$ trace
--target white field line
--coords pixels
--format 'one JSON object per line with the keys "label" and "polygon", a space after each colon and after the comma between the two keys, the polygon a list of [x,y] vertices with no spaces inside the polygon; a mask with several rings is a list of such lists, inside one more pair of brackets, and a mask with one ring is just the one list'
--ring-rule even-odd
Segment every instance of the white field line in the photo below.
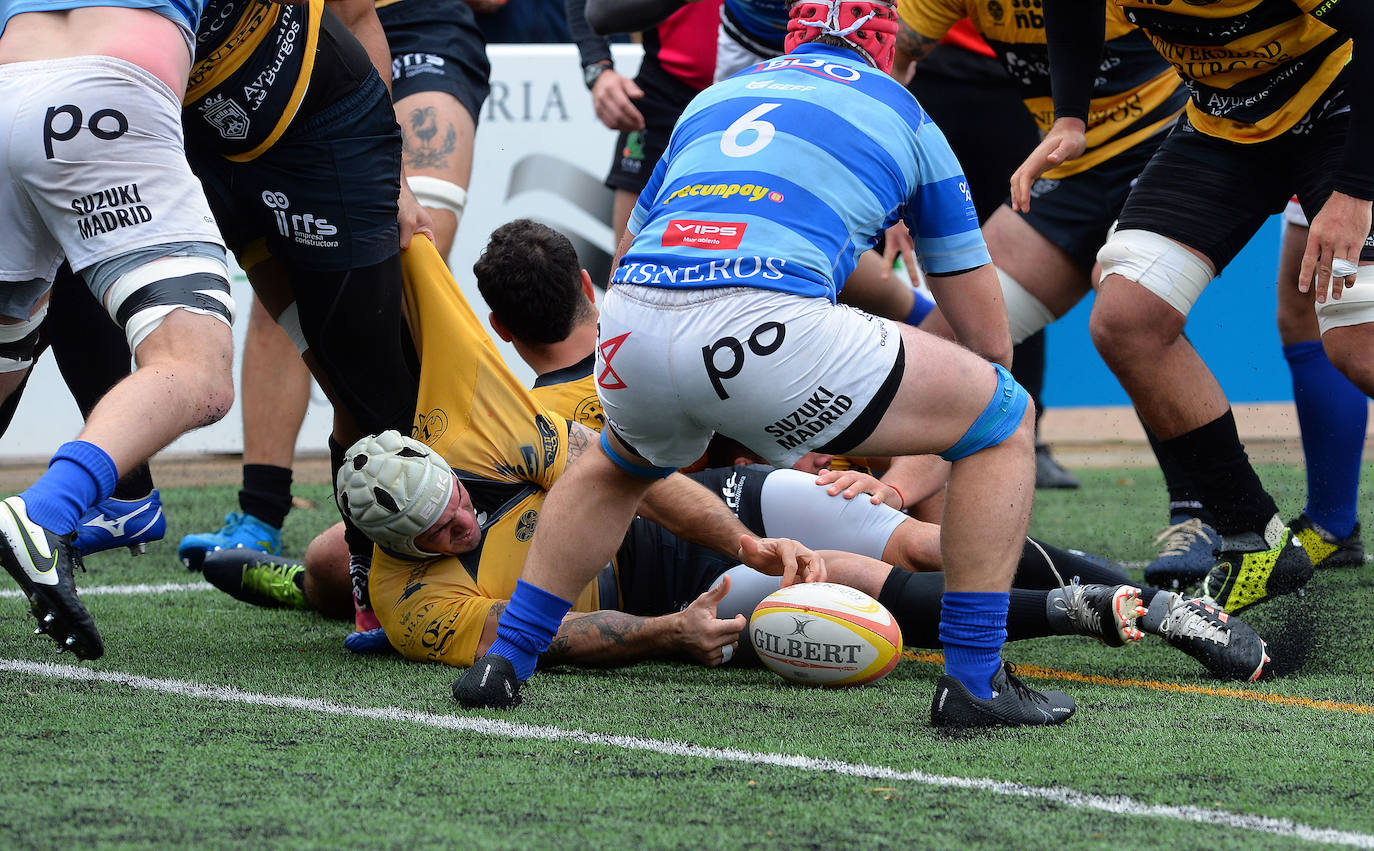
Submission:
{"label": "white field line", "polygon": [[1281,819],[1193,807],[1144,804],[1124,796],[1098,796],[1060,787],[1038,787],[994,779],[964,778],[800,756],[707,747],[678,742],[611,735],[494,720],[483,717],[421,713],[394,707],[360,707],[320,700],[252,693],[231,687],[168,679],[159,679],[66,665],[0,658],[0,671],[77,681],[102,682],[186,697],[418,725],[513,739],[556,741],[629,750],[864,778],[891,783],[906,782],[942,788],[970,789],[999,795],[1046,801],[1062,806],[1122,815],[1149,817],[1206,824],[1328,844],[1340,844],[1374,849],[1374,835],[1313,827]]}
{"label": "white field line", "polygon": [[[78,589],[80,596],[159,594],[188,591],[199,591],[210,590],[215,587],[204,581],[187,583],[141,584],[94,586]],[[0,598],[20,598],[25,595],[19,588],[0,588]]]}

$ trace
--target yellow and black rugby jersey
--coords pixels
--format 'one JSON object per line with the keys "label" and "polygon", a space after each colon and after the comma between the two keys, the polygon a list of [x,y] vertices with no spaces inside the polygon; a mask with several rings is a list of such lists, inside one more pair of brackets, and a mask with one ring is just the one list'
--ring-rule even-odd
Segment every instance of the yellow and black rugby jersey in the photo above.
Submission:
{"label": "yellow and black rugby jersey", "polygon": [[[480,546],[468,554],[416,563],[376,550],[370,581],[371,602],[392,643],[408,658],[470,666],[488,613],[495,602],[509,599],[519,578],[546,492],[567,465],[568,418],[539,402],[511,373],[430,241],[417,238],[403,255],[407,309],[422,363],[414,436],[442,454],[470,494],[484,533]],[[573,611],[586,612],[599,608],[595,581],[576,598]]]}
{"label": "yellow and black rugby jersey", "polygon": [[1352,42],[1310,14],[1327,0],[1108,0],[1120,6],[1126,18],[1145,32],[1158,51],[1189,83],[1192,94],[1187,106],[1189,119],[1200,131],[1235,142],[1250,143],[1270,140],[1291,128],[1306,114],[1351,58]]}
{"label": "yellow and black rugby jersey", "polygon": [[[1087,149],[1083,156],[1045,172],[1045,177],[1055,179],[1085,171],[1170,126],[1184,107],[1188,95],[1177,75],[1158,55],[1146,37],[1109,1],[1106,14],[1106,44],[1100,74],[1094,85],[1087,130]],[[899,0],[898,8],[903,21],[924,38],[939,39],[962,18],[968,17],[1022,90],[1024,101],[1042,131],[1048,131],[1054,120],[1048,53],[1041,0]]]}
{"label": "yellow and black rugby jersey", "polygon": [[593,352],[576,364],[538,376],[531,391],[532,395],[545,406],[573,422],[598,432],[602,431],[605,425],[604,414],[597,394],[593,376],[595,357]]}
{"label": "yellow and black rugby jersey", "polygon": [[254,159],[272,146],[286,130],[306,94],[315,61],[325,0],[310,0],[302,5],[284,5],[263,0],[209,0],[197,31],[195,60],[183,102],[184,122],[187,126],[206,124],[216,133],[215,150],[230,160],[242,162]]}

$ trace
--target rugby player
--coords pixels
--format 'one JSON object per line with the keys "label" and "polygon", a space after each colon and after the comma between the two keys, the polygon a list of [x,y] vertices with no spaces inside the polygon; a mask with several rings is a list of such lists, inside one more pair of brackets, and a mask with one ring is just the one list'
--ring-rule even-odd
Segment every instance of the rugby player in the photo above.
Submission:
{"label": "rugby player", "polygon": [[[1104,274],[1090,323],[1094,341],[1152,431],[1189,470],[1223,538],[1215,566],[1205,579],[1205,590],[1230,613],[1305,586],[1314,569],[1293,528],[1285,524],[1245,455],[1225,393],[1181,332],[1187,315],[1200,293],[1269,217],[1295,194],[1312,221],[1297,283],[1302,292],[1314,286],[1323,345],[1332,362],[1368,395],[1374,388],[1374,281],[1369,270],[1374,248],[1370,232],[1374,168],[1367,154],[1374,136],[1374,49],[1374,8],[1344,0],[1281,3],[1241,0],[1159,6],[1140,0],[1113,0],[1184,79],[1191,93],[1186,111],[1131,190],[1114,234],[1097,255]],[[1056,120],[1043,142],[1012,177],[1013,206],[1031,209],[1033,181],[1047,168],[1069,162],[1085,150],[1085,127],[1103,39],[1103,0],[1045,0],[1044,10]]]}
{"label": "rugby player", "polygon": [[0,119],[7,175],[1,191],[0,279],[8,282],[0,320],[0,396],[8,397],[25,378],[55,273],[64,256],[122,330],[138,368],[96,404],[77,440],[62,444],[37,483],[0,504],[0,560],[26,593],[40,630],[81,659],[97,659],[104,651],[102,638],[76,593],[72,573],[81,561],[72,543],[77,522],[91,507],[109,498],[119,477],[185,431],[219,420],[233,403],[231,313],[224,243],[183,150],[179,99],[191,69],[193,40],[204,3],[160,0],[8,0],[0,4]]}
{"label": "rugby player", "polygon": [[939,725],[1059,723],[1075,708],[1067,694],[1036,692],[1016,682],[1000,661],[1011,577],[1024,539],[1033,487],[1032,405],[1005,369],[947,341],[834,304],[836,288],[882,231],[902,217],[912,230],[929,278],[960,340],[996,362],[1010,359],[1005,309],[954,155],[913,98],[889,75],[897,19],[888,3],[800,2],[792,4],[788,55],[717,84],[692,101],[632,215],[601,316],[596,373],[607,424],[600,441],[554,488],[492,649],[457,683],[465,706],[510,706],[578,594],[608,561],[643,495],[654,482],[701,455],[713,432],[726,433],[783,467],[817,446],[868,456],[941,452],[953,465],[941,531],[947,585],[940,618],[947,663],[932,703],[932,720]]}
{"label": "rugby player", "polygon": [[[777,589],[780,580],[737,565],[735,558],[683,540],[642,517],[633,523],[613,563],[597,583],[596,616],[573,615],[560,629],[557,660],[578,664],[606,664],[681,655],[710,665],[735,651],[728,623],[750,612],[761,597]],[[899,617],[909,644],[937,648],[942,576],[909,570],[940,570],[939,527],[915,521],[886,506],[832,497],[806,473],[759,466],[749,459],[692,475],[758,536],[777,529],[809,545],[861,554],[862,558],[836,553],[828,563],[845,565],[843,580],[883,600]],[[497,335],[510,340],[539,376],[529,395],[555,415],[595,430],[603,425],[592,372],[597,320],[592,285],[565,236],[533,221],[519,220],[497,228],[474,270]],[[502,528],[502,515],[538,511],[542,498],[533,496],[486,512],[482,539],[452,550],[439,546],[440,558],[406,572],[404,582],[375,580],[372,599],[407,658],[466,666],[492,642],[498,615],[518,576],[528,542]],[[1116,614],[1134,612],[1136,591],[1122,573],[1028,538],[1020,560],[1008,626],[1010,639],[1087,633],[1115,646],[1135,634]],[[338,525],[311,542],[304,564],[230,550],[206,557],[206,578],[239,599],[260,605],[312,608],[327,614],[351,614],[346,549]],[[1264,644],[1247,627],[1174,595],[1147,588],[1139,593],[1146,608],[1139,629],[1157,634],[1222,676],[1252,678],[1264,665]],[[455,332],[434,336],[437,364],[476,359],[489,374],[478,386],[502,387],[510,373],[478,352],[486,348],[465,305],[455,301]],[[406,549],[408,531],[398,535],[410,502],[424,496],[421,490],[387,490],[399,510],[375,532],[384,547]],[[423,477],[432,462],[417,443],[418,454],[397,459]],[[444,464],[467,471],[466,443],[456,443]],[[457,477],[476,501],[487,483],[465,471]],[[464,417],[466,405],[444,406],[447,417]],[[381,448],[405,443],[395,435],[377,439]],[[490,409],[485,392],[468,403],[478,409]],[[374,509],[351,498],[351,511],[366,514]],[[442,513],[430,529],[462,519]],[[1064,587],[1056,572],[1082,580]],[[505,465],[516,467],[522,459],[512,453]],[[748,634],[737,640],[748,656]],[[422,292],[417,308],[430,310]],[[731,585],[715,586],[728,572]],[[456,626],[451,640],[436,640]]]}
{"label": "rugby player", "polygon": [[[481,106],[488,94],[490,68],[471,8],[458,0],[424,3],[413,0],[383,0],[376,4],[375,19],[386,39],[386,60],[378,60],[376,44],[369,45],[372,61],[390,80],[401,130],[405,182],[432,221],[431,233],[442,256],[448,255],[465,205],[475,131]],[[309,377],[295,359],[295,346],[270,323],[270,314],[255,305],[245,345],[243,371],[244,465],[238,512],[229,514],[219,531],[185,536],[178,550],[187,566],[198,566],[206,551],[241,546],[279,553],[282,525],[291,505],[291,467],[297,435],[308,405]],[[373,4],[354,2],[329,7],[341,11],[362,35],[378,35],[369,18]],[[376,626],[365,610],[359,610],[362,632]],[[354,635],[347,644],[366,649],[366,638]],[[359,560],[359,583],[364,579],[363,564]]]}

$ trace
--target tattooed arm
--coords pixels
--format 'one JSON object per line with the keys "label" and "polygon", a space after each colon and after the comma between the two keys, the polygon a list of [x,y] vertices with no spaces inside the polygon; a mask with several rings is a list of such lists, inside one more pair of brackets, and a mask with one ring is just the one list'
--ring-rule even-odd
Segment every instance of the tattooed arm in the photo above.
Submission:
{"label": "tattooed arm", "polygon": [[904,21],[900,21],[895,46],[895,56],[892,77],[904,83],[909,80],[912,72],[910,65],[926,57],[938,42],[939,38],[928,38],[918,33]]}
{"label": "tattooed arm", "polygon": [[[567,664],[588,667],[614,667],[651,659],[683,659],[707,666],[721,665],[724,660],[724,648],[737,646],[739,634],[746,624],[742,614],[726,620],[716,618],[716,605],[730,589],[727,576],[719,585],[706,591],[681,612],[655,617],[644,617],[613,610],[570,614],[566,616],[550,647],[540,658],[540,666]],[[498,619],[507,605],[506,601],[496,601],[490,609],[476,654],[479,658],[495,640]]]}

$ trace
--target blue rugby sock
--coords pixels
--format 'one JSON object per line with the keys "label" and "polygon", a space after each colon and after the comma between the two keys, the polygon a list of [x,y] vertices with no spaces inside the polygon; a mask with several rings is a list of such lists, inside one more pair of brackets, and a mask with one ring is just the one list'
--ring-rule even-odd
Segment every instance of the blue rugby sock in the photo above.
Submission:
{"label": "blue rugby sock", "polygon": [[943,594],[939,633],[944,649],[946,673],[961,681],[978,699],[992,698],[991,679],[1001,665],[1000,650],[1007,637],[1006,624],[1011,594],[994,592],[947,592]]}
{"label": "blue rugby sock", "polygon": [[118,479],[118,472],[112,459],[100,447],[85,441],[70,441],[60,446],[50,461],[48,469],[42,477],[20,495],[24,501],[29,518],[55,534],[64,535],[71,533],[82,515],[92,506],[110,496]]}
{"label": "blue rugby sock", "polygon": [[508,605],[499,620],[496,640],[487,652],[505,657],[512,662],[518,679],[526,680],[534,673],[538,656],[547,649],[560,626],[563,618],[571,610],[571,603],[523,580],[517,580],[517,585]]}
{"label": "blue rugby sock", "polygon": [[1357,506],[1360,470],[1368,415],[1368,399],[1355,385],[1330,363],[1320,341],[1307,341],[1285,346],[1283,351],[1291,372],[1295,405],[1299,421],[1306,464],[1307,486],[1306,514],[1316,523],[1339,539],[1350,535],[1357,521]]}

